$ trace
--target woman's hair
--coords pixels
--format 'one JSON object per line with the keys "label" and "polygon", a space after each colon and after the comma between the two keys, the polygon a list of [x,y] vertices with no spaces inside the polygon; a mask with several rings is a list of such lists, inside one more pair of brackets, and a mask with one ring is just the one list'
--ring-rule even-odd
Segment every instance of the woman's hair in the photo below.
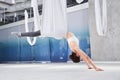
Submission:
{"label": "woman's hair", "polygon": [[68,57],[75,63],[81,62],[80,61],[80,57],[76,56],[76,53],[72,52],[72,54]]}

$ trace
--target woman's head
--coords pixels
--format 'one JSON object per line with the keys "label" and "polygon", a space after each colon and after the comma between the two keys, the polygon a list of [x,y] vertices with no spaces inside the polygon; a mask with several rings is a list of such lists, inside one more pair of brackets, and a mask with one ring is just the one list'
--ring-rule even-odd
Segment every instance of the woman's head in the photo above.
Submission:
{"label": "woman's head", "polygon": [[76,56],[76,53],[72,52],[73,53],[69,56],[71,60],[75,63],[81,62],[80,61],[80,57]]}

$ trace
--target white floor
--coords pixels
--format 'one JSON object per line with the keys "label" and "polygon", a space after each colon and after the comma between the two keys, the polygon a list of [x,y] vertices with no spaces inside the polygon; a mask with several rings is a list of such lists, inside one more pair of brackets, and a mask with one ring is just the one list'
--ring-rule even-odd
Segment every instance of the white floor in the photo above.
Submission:
{"label": "white floor", "polygon": [[104,71],[98,72],[96,72],[96,71],[92,69],[93,70],[88,70],[85,64],[81,63],[77,64],[69,63],[51,63],[45,64],[37,63],[33,63],[25,64],[27,63],[23,63],[21,64],[0,64],[0,80],[120,80],[120,63],[96,63],[96,64],[104,69]]}

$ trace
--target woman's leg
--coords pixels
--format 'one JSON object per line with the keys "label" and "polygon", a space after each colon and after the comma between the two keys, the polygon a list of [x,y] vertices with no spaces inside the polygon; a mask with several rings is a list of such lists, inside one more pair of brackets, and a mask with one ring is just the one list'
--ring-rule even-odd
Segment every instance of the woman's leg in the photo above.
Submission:
{"label": "woman's leg", "polygon": [[21,33],[21,35],[19,36],[24,37],[28,37],[26,36],[31,37],[33,37],[41,35],[40,30],[39,30],[35,32],[31,32]]}
{"label": "woman's leg", "polygon": [[40,30],[33,32],[23,32],[25,33],[17,32],[11,32],[11,34],[13,34],[17,36],[18,37],[34,37],[42,35],[41,34]]}

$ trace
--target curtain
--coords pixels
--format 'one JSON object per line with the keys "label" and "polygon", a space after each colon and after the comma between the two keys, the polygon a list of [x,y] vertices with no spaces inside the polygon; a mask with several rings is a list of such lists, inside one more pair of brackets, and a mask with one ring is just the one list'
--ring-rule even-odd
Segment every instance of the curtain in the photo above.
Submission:
{"label": "curtain", "polygon": [[[99,0],[95,0],[95,18],[96,18],[96,28],[97,28],[97,33],[98,33],[98,35],[100,35],[100,36],[105,36],[107,31],[107,1],[106,0],[102,0],[102,12],[101,12],[101,8],[100,8],[100,1]],[[102,13],[102,14],[101,14]]]}
{"label": "curtain", "polygon": [[42,17],[42,27],[41,32],[42,36],[53,37],[59,39],[64,38],[66,34],[67,30],[67,26],[66,13],[66,5],[67,7],[66,2],[66,0],[43,0],[43,4]]}

